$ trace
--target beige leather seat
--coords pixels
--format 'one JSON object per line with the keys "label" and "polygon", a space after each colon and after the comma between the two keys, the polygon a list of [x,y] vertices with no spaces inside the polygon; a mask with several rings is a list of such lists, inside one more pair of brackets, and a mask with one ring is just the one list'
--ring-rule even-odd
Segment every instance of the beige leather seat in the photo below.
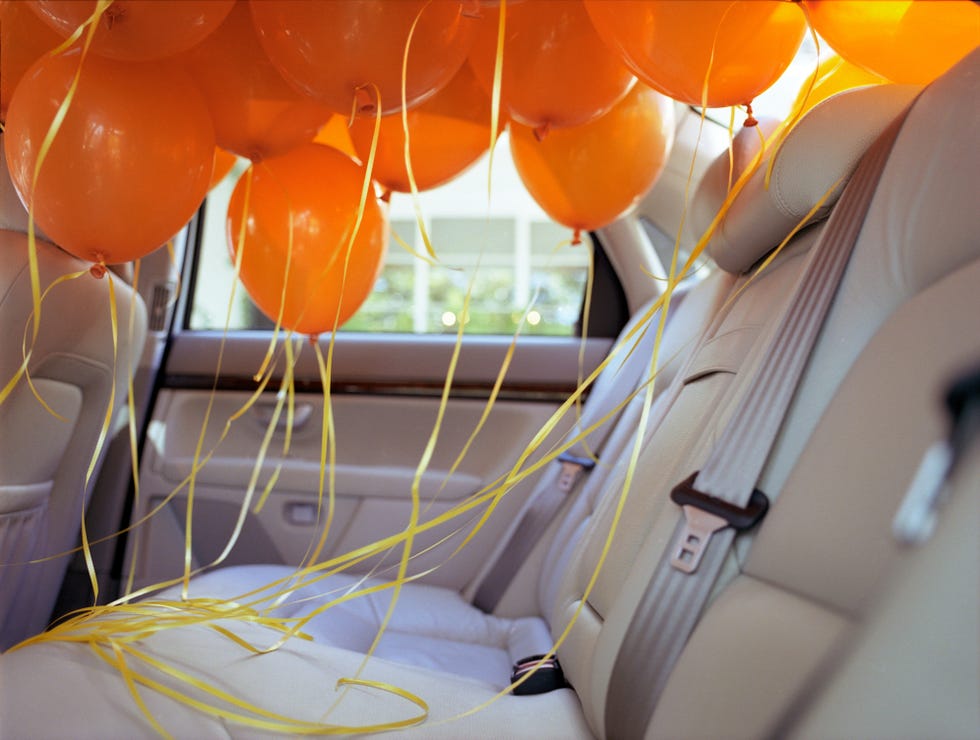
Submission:
{"label": "beige leather seat", "polygon": [[[899,551],[890,525],[925,450],[945,433],[938,399],[949,378],[980,357],[980,298],[974,289],[980,279],[980,247],[974,203],[980,171],[980,153],[974,144],[980,76],[980,53],[975,52],[923,92],[906,119],[880,180],[848,268],[776,446],[760,480],[760,488],[779,496],[748,552],[742,552],[726,587],[720,590],[686,646],[648,729],[648,737],[767,737],[778,731],[789,709],[842,637],[855,627]],[[975,737],[941,709],[929,686],[915,707],[930,737]],[[850,127],[850,119],[828,119],[827,141],[812,143],[812,156],[821,160]],[[853,737],[890,737],[888,717],[870,712]],[[899,637],[888,646],[906,672],[917,672],[915,652]],[[899,674],[883,678],[885,694],[905,679]],[[976,643],[975,630],[946,638]],[[709,695],[712,711],[700,711]],[[974,671],[972,693],[979,689]]]}
{"label": "beige leather seat", "polygon": [[[618,462],[631,442],[644,401],[642,392],[625,406],[599,453],[601,463],[582,481],[581,490],[570,495],[558,521],[541,543],[555,543],[545,557],[547,564],[530,593],[523,593],[520,573],[495,617],[476,608],[455,591],[421,583],[406,583],[398,607],[375,654],[382,657],[474,678],[501,689],[508,684],[512,666],[522,658],[549,650],[553,642],[548,625],[543,618],[554,598],[560,576],[568,562],[593,503],[622,471]],[[701,333],[732,287],[734,276],[720,271],[695,286],[670,314],[661,345],[662,366],[657,370],[655,390],[661,395],[671,384],[693,345],[691,338]],[[631,393],[649,383],[649,369],[656,331],[652,329],[626,341],[637,320],[632,321],[622,331],[623,348],[597,380],[582,416],[601,418],[629,400]],[[321,643],[367,652],[389,605],[391,592],[387,590],[333,607],[308,625],[305,631]],[[219,569],[194,580],[191,593],[231,598],[290,575],[291,567],[246,565]],[[335,598],[382,583],[384,579],[344,573],[331,576],[327,581],[297,590],[290,602],[276,610],[277,616],[302,616],[323,603],[324,598]],[[553,486],[561,468],[556,462],[539,487]],[[179,598],[179,586],[160,594],[164,598]],[[577,424],[569,435],[573,437],[581,431]],[[641,308],[637,318],[645,314],[649,305]]]}
{"label": "beige leather seat", "polygon": [[[649,726],[635,729],[648,737],[764,737],[776,730],[798,692],[866,606],[861,599],[894,556],[889,523],[922,451],[942,433],[933,413],[937,380],[980,353],[976,316],[980,314],[980,257],[974,210],[980,154],[973,144],[980,53],[975,53],[927,91],[907,118],[883,173],[848,270],[759,485],[775,502],[756,539],[743,538],[709,608],[687,644]],[[421,666],[405,648],[370,663],[362,676],[410,691],[427,701],[432,722],[405,732],[420,737],[604,737],[606,713],[624,709],[607,691],[623,635],[679,515],[666,496],[673,485],[699,466],[748,384],[807,254],[820,233],[820,223],[802,232],[758,279],[748,274],[839,176],[850,171],[863,149],[910,100],[914,91],[880,87],[843,95],[813,109],[784,146],[770,191],[757,181],[744,192],[713,249],[718,264],[740,274],[732,295],[664,396],[608,558],[591,592],[586,592],[616,507],[620,473],[614,471],[604,489],[579,498],[584,510],[569,514],[522,582],[531,583],[539,618],[557,638],[578,615],[558,653],[575,691],[562,690],[530,697],[505,696],[475,714],[439,724],[492,699],[500,683]],[[327,628],[321,641],[292,641],[273,653],[255,657],[205,625],[163,631],[141,642],[141,650],[251,702],[286,716],[319,722],[333,702],[336,679],[357,673],[364,657]],[[151,731],[116,670],[83,646],[44,643],[0,657],[0,678],[10,683],[0,713],[13,735],[142,735]],[[268,737],[260,728],[230,725],[152,690],[139,696],[167,730],[181,737]],[[327,721],[357,727],[414,716],[415,708],[385,693],[350,691]],[[462,606],[435,613],[420,596],[398,618],[413,625],[462,620],[479,624]],[[274,643],[278,634],[254,623],[223,624],[257,646]],[[61,706],[65,718],[14,711],[19,703],[39,694]],[[241,590],[249,571],[212,575],[207,591]],[[517,596],[504,599],[495,616],[515,623]],[[140,668],[170,686],[181,685],[156,669]],[[97,719],[82,729],[72,719],[83,712]],[[926,696],[920,709],[943,729]]]}
{"label": "beige leather seat", "polygon": [[[87,275],[54,288],[43,303],[40,329],[28,368],[38,394],[63,418],[57,418],[44,409],[23,379],[0,407],[0,650],[47,627],[70,557],[28,565],[24,563],[71,550],[78,542],[81,517],[92,485],[86,490],[85,479],[115,383],[115,411],[125,407],[126,377],[131,358],[135,367],[143,344],[146,322],[143,304],[130,288],[116,279],[119,331],[119,345],[114,378],[108,279],[97,280]],[[22,339],[33,308],[28,260],[27,215],[9,180],[3,159],[0,135],[0,384],[6,385],[22,364]],[[85,265],[40,237],[36,241],[41,290],[61,276],[85,269]],[[129,333],[130,314],[137,312],[132,342]]]}
{"label": "beige leather seat", "polygon": [[957,418],[946,449],[955,450],[953,469],[933,466],[924,460],[921,485],[911,487],[907,496],[918,503],[911,530],[906,523],[902,545],[892,566],[870,591],[868,613],[843,637],[798,703],[785,719],[786,735],[793,738],[863,737],[902,738],[937,737],[976,737],[980,732],[980,705],[977,701],[977,688],[980,684],[980,601],[976,596],[980,578],[980,442],[980,362],[957,382],[960,390]]}
{"label": "beige leather seat", "polygon": [[[757,213],[772,206],[769,194],[754,182],[712,248],[717,261],[727,269],[717,277],[693,288],[680,308],[685,318],[669,325],[669,344],[682,344],[675,335],[707,323],[705,317],[685,316],[693,311],[714,318],[696,354],[682,363],[681,372],[656,406],[653,425],[637,471],[639,491],[632,496],[605,569],[573,629],[572,639],[590,646],[602,626],[601,616],[611,609],[647,529],[656,521],[671,486],[695,469],[700,436],[723,423],[718,417],[736,395],[739,374],[766,338],[765,328],[773,323],[817,234],[811,229],[758,278],[752,279],[751,266],[779,241],[839,177],[852,169],[866,146],[914,95],[915,89],[870,90],[857,101],[838,101],[836,115],[853,115],[860,107],[867,115],[833,162],[838,168],[802,189],[797,161],[800,137],[808,137],[809,124],[785,144],[786,158],[776,171],[777,187],[789,180],[804,200],[793,213],[764,213],[767,229],[759,227]],[[608,442],[616,461],[603,479],[590,480],[559,524],[534,586],[535,598],[518,606],[516,594],[502,603],[495,616],[484,614],[447,589],[411,584],[403,590],[398,607],[375,654],[382,658],[477,678],[499,689],[509,684],[510,666],[520,658],[547,651],[578,608],[615,514],[643,398],[636,398]],[[308,625],[305,630],[323,644],[366,652],[387,610],[391,592],[385,591],[331,608]],[[191,594],[234,598],[289,575],[287,566],[244,566],[219,570],[196,579]],[[339,575],[301,589],[275,614],[300,616],[348,591],[376,584],[376,579],[361,584],[356,576]],[[710,183],[698,192],[699,210],[708,221],[725,197],[727,154],[707,174]],[[575,641],[561,653],[573,685],[580,686],[589,680],[588,660],[564,660],[576,646]],[[756,133],[748,130],[738,143],[746,147],[758,142]],[[721,307],[717,293],[738,298]],[[165,595],[178,599],[178,589]]]}

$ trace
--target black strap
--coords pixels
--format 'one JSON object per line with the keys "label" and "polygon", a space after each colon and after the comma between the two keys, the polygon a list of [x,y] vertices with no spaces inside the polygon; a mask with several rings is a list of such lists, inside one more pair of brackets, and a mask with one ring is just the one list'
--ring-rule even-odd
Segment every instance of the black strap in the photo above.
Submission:
{"label": "black strap", "polygon": [[515,683],[527,674],[531,674],[525,681],[513,688],[512,693],[516,695],[535,695],[545,693],[564,688],[570,688],[557,657],[553,655],[545,660],[545,654],[536,654],[522,659],[515,663],[512,670],[511,683]]}

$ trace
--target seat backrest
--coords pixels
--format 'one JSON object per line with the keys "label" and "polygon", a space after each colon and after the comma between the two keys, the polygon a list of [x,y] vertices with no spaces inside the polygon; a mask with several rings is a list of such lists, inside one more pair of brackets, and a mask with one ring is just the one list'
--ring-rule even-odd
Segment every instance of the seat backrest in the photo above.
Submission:
{"label": "seat backrest", "polygon": [[[46,627],[70,558],[66,557],[25,565],[28,561],[41,559],[73,549],[78,541],[81,518],[91,486],[86,490],[85,480],[115,384],[114,414],[125,405],[127,371],[137,364],[147,328],[144,304],[131,288],[115,280],[118,315],[118,351],[114,366],[108,279],[99,280],[87,275],[56,286],[43,301],[39,331],[28,369],[37,393],[61,418],[55,417],[42,406],[23,377],[0,407],[0,650]],[[23,361],[23,339],[33,308],[26,227],[28,217],[8,178],[0,139],[0,384],[6,385],[16,374]],[[36,242],[41,291],[62,275],[85,270],[85,265],[40,237]],[[135,312],[134,332],[129,336],[130,315]]]}
{"label": "seat backrest", "polygon": [[[980,577],[980,439],[980,401],[974,389],[973,408],[962,415],[956,436],[957,462],[935,505],[935,527],[926,540],[899,547],[894,563],[868,601],[874,606],[837,644],[785,714],[779,735],[794,738],[861,737],[975,737],[980,731],[980,628],[980,601],[976,596]],[[976,386],[980,365],[974,365],[972,379]],[[928,413],[928,424],[932,426],[935,403]]]}
{"label": "seat backrest", "polygon": [[[554,611],[559,602],[559,590],[568,567],[581,544],[589,522],[601,500],[615,494],[622,482],[646,400],[641,392],[635,396],[609,435],[602,461],[603,475],[590,477],[582,491],[555,527],[555,534],[548,547],[538,585],[539,612],[552,622],[560,619]],[[664,365],[656,374],[657,390],[648,418],[646,436],[651,438],[669,411],[677,391],[678,374],[688,371],[699,342],[736,288],[740,270],[713,269],[709,276],[685,289],[678,306],[671,301],[670,312],[659,349],[659,361]],[[728,184],[740,177],[760,151],[763,139],[772,136],[779,122],[763,118],[758,129],[743,129],[732,139],[730,154],[716,160],[704,174],[690,209],[693,221],[700,230],[706,230],[726,197]],[[648,328],[646,345],[637,348],[635,361],[649,363],[653,349],[656,325],[655,320]],[[639,322],[644,318],[639,311],[632,322]]]}
{"label": "seat backrest", "polygon": [[[634,427],[647,387],[657,397],[670,386],[691,347],[691,339],[701,333],[727,292],[732,276],[722,272],[716,272],[677,289],[668,306],[664,329],[659,346],[656,367],[652,363],[660,315],[654,299],[641,306],[620,333],[609,362],[596,379],[582,409],[566,439],[584,438],[572,446],[571,452],[580,457],[596,457],[596,465],[567,493],[559,510],[536,542],[493,611],[500,616],[516,616],[532,614],[549,615],[561,574],[577,539],[575,533],[591,511],[597,491],[601,491],[621,454],[624,441]],[[543,477],[536,490],[556,486],[561,470],[557,461]],[[589,427],[601,421],[603,425],[589,433]]]}
{"label": "seat backrest", "polygon": [[[619,509],[625,472],[603,493],[561,587],[551,623],[554,637],[563,633],[575,613],[578,617],[558,655],[578,693],[594,731],[603,732],[606,690],[618,649],[636,604],[670,538],[678,514],[668,499],[671,488],[700,468],[718,432],[723,429],[753,374],[810,250],[822,231],[822,222],[803,229],[757,277],[752,268],[785,238],[822,196],[832,205],[839,190],[834,183],[848,179],[865,147],[914,97],[916,89],[891,86],[854,92],[811,112],[784,141],[773,176],[780,189],[764,188],[765,168],[760,169],[737,198],[711,249],[718,265],[740,275],[724,308],[720,311],[679,377],[676,394],[638,459],[632,489]],[[829,382],[801,416],[801,439],[834,389]],[[843,119],[849,121],[848,135],[822,142],[827,121],[834,121],[835,132]],[[813,146],[823,147],[822,167],[816,172],[803,166]],[[699,198],[713,197],[718,206],[727,194],[727,188],[698,193]],[[604,564],[587,599],[582,598],[601,558]],[[619,518],[612,547],[603,555],[610,527]],[[729,159],[726,152],[715,165],[727,171]],[[727,183],[729,178],[711,178],[710,168],[705,181]],[[695,209],[704,213],[716,212],[718,207]],[[781,464],[792,463],[792,454],[787,454]]]}
{"label": "seat backrest", "polygon": [[[551,621],[562,579],[598,501],[609,487],[610,479],[621,475],[621,460],[629,457],[630,449],[645,402],[645,389],[642,385],[623,410],[614,428],[610,432],[596,469],[584,483],[582,489],[556,523],[554,537],[548,544],[537,587],[538,598],[537,611]],[[701,335],[728,294],[735,277],[723,271],[716,271],[687,291],[677,307],[671,307],[659,349],[660,367],[655,374],[654,401],[658,409],[669,404],[669,397],[664,395],[672,386],[677,374],[684,367],[688,354],[694,350],[697,337]],[[657,327],[655,319],[648,328],[642,344],[636,348],[630,360],[650,365]],[[652,427],[657,425],[657,414],[653,414]],[[649,381],[650,372],[643,376],[644,383]],[[615,384],[615,376],[610,374],[609,380]]]}
{"label": "seat backrest", "polygon": [[[845,276],[758,486],[776,500],[755,538],[744,538],[732,559],[730,575],[717,584],[715,597],[685,648],[648,726],[646,737],[768,737],[787,707],[862,609],[897,551],[889,525],[925,448],[941,435],[936,399],[945,377],[980,353],[979,313],[980,245],[976,238],[975,202],[980,161],[975,139],[980,54],[975,53],[925,91],[912,107],[886,164]],[[826,161],[857,124],[857,116],[840,116],[841,102],[891,93],[856,91],[814,110],[807,144]],[[597,651],[605,654],[617,640],[616,614],[607,615]],[[662,543],[647,540],[637,560],[648,564],[663,551]],[[871,106],[863,105],[857,110],[865,121]],[[651,568],[641,564],[629,577]],[[701,711],[710,696],[711,712]]]}

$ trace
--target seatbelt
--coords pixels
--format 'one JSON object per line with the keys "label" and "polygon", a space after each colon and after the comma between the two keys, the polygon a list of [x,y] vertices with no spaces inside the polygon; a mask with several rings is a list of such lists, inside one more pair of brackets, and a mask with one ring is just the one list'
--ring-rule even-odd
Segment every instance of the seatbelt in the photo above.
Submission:
{"label": "seatbelt", "polygon": [[[550,479],[534,495],[493,566],[482,581],[474,597],[474,605],[488,613],[493,611],[521,566],[545,532],[566,499],[577,486],[584,474],[592,470],[596,462],[595,452],[600,451],[615,425],[615,421],[611,419],[600,425],[601,421],[638,386],[649,366],[649,358],[626,356],[616,371],[616,387],[626,389],[620,393],[608,392],[605,397],[587,401],[573,431],[579,433],[592,427],[596,429],[555,459],[560,468],[556,477]],[[636,352],[643,341],[642,334],[633,349],[624,348],[623,353]],[[679,294],[671,298],[671,306],[675,308],[683,296]]]}
{"label": "seatbelt", "polygon": [[[549,525],[565,500],[585,473],[592,470],[595,464],[595,459],[576,447],[577,454],[567,451],[555,459],[561,466],[557,475],[532,498],[493,566],[482,581],[474,597],[474,605],[489,614],[496,607],[513,578]],[[606,429],[613,424],[605,424],[589,437],[590,445],[595,444],[597,449],[607,435]],[[592,439],[598,433],[602,440]],[[587,423],[575,428],[588,428]]]}
{"label": "seatbelt", "polygon": [[606,696],[605,719],[606,736],[617,740],[643,736],[670,675],[706,603],[735,538],[735,528],[753,526],[764,513],[768,502],[755,488],[845,270],[891,148],[905,118],[904,112],[890,125],[864,155],[813,249],[781,322],[767,348],[759,368],[728,425],[716,441],[703,468],[672,491],[671,498],[682,507],[683,516],[675,527],[673,546],[664,553],[634,613],[616,658]]}

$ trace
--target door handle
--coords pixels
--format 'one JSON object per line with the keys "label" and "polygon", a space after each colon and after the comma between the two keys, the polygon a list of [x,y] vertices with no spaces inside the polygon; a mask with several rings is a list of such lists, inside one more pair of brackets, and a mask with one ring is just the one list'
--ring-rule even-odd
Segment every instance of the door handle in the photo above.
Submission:
{"label": "door handle", "polygon": [[[273,401],[259,401],[252,407],[251,415],[263,428],[267,428],[272,421],[277,403]],[[295,405],[293,418],[292,431],[296,432],[302,430],[309,422],[313,415],[314,407],[312,403],[302,402]],[[288,416],[284,407],[276,422],[275,433],[285,433],[288,426]]]}

